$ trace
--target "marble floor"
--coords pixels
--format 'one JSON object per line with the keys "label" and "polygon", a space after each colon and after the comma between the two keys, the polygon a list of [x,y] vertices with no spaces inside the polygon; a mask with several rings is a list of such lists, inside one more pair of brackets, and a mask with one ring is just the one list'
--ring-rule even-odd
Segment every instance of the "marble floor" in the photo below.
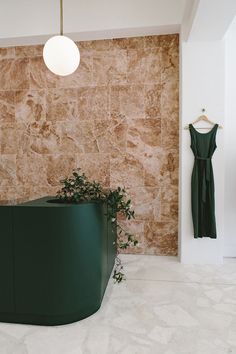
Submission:
{"label": "marble floor", "polygon": [[87,319],[67,326],[47,327],[7,324],[0,323],[0,354],[144,354],[236,354],[236,260],[226,260],[224,265],[218,266],[192,266],[180,264],[175,257],[164,257],[125,255],[123,257],[127,279],[123,284],[117,285],[111,281],[106,292],[102,307],[97,313]]}

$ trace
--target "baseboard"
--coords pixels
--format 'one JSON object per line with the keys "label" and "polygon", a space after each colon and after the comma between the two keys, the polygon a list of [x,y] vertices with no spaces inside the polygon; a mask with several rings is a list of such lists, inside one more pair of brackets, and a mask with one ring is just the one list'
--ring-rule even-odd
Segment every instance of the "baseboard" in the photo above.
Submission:
{"label": "baseboard", "polygon": [[229,245],[224,245],[224,253],[223,255],[226,259],[227,257],[232,258],[236,257],[236,244],[227,244]]}

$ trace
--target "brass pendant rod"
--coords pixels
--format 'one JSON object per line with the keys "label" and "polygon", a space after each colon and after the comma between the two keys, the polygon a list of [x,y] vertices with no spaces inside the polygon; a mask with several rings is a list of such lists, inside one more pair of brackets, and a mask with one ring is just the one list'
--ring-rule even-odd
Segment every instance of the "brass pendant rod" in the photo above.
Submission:
{"label": "brass pendant rod", "polygon": [[63,35],[63,0],[60,0],[60,35]]}

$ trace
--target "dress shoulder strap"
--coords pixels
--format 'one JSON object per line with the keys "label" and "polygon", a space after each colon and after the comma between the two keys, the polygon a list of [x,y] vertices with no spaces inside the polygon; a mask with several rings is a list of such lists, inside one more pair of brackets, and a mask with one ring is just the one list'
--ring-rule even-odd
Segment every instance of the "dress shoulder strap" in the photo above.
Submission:
{"label": "dress shoulder strap", "polygon": [[212,130],[213,135],[215,136],[217,132],[219,125],[217,124],[216,123]]}
{"label": "dress shoulder strap", "polygon": [[191,137],[195,136],[195,130],[191,122],[189,125],[189,130]]}

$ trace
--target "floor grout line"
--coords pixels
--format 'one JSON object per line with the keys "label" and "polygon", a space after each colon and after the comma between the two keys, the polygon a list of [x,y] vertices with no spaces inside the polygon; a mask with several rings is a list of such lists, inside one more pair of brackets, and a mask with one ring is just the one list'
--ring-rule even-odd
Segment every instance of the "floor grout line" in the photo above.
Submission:
{"label": "floor grout line", "polygon": [[236,283],[221,283],[215,282],[217,283],[210,282],[186,281],[171,280],[157,279],[150,279],[134,278],[130,278],[126,276],[126,280],[137,281],[155,282],[162,282],[173,283],[186,284],[190,284],[207,285],[212,285],[229,286],[236,286]]}

